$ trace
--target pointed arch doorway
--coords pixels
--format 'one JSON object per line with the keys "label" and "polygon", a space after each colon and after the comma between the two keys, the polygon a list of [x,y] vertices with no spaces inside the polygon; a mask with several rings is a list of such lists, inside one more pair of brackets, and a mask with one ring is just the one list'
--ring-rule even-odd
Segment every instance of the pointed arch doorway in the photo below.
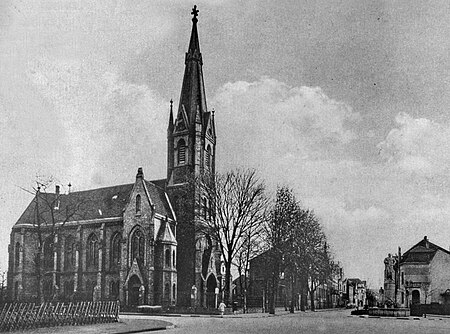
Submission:
{"label": "pointed arch doorway", "polygon": [[128,305],[131,306],[135,306],[139,305],[139,296],[140,288],[142,284],[138,276],[134,275],[129,279],[128,284]]}
{"label": "pointed arch doorway", "polygon": [[210,274],[207,279],[206,286],[206,307],[209,308],[216,308],[216,296],[215,291],[217,287],[217,280],[214,274]]}

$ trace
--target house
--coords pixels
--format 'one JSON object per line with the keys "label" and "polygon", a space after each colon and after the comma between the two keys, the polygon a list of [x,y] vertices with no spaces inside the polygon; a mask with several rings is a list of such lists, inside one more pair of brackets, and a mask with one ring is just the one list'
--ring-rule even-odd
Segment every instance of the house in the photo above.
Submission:
{"label": "house", "polygon": [[404,307],[408,307],[412,304],[426,304],[437,303],[441,304],[450,302],[450,251],[447,250],[429,241],[426,236],[402,255],[401,254],[398,269],[398,284],[397,303]]}
{"label": "house", "polygon": [[343,280],[343,293],[342,297],[344,301],[348,305],[353,305],[357,307],[362,307],[366,305],[366,281],[362,281],[361,279],[357,278],[348,278]]}

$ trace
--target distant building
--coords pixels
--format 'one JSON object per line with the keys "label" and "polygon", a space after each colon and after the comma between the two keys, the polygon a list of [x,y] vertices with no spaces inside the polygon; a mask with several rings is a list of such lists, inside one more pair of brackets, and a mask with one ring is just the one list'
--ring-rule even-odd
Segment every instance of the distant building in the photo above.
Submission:
{"label": "distant building", "polygon": [[[270,264],[272,260],[271,253],[271,249],[250,260],[250,265],[249,276],[250,280],[249,285],[248,304],[251,306],[259,306],[264,303],[266,309],[268,306],[269,287],[271,283],[272,275],[270,268]],[[331,308],[340,306],[342,303],[342,271],[319,285],[314,292],[313,296],[315,308]],[[292,285],[287,278],[290,277],[289,272],[280,272],[279,275],[278,285],[275,292],[275,307],[289,307],[292,296]],[[295,296],[294,305],[299,308],[300,306],[300,296],[298,292]],[[307,294],[306,306],[310,309],[311,305],[310,295]],[[299,277],[296,281],[296,291],[300,291],[299,284],[301,280]]]}
{"label": "distant building", "polygon": [[412,247],[401,256],[398,267],[398,283],[397,303],[404,307],[408,307],[412,304],[446,303],[450,302],[450,252],[430,242],[425,235],[422,240]]}
{"label": "distant building", "polygon": [[[272,260],[271,250],[269,250],[251,259],[249,273],[250,282],[249,284],[250,288],[248,302],[249,306],[252,307],[264,306],[266,310],[268,309],[269,293],[269,285],[271,281],[272,274],[270,268],[270,264]],[[275,307],[287,306],[286,285],[284,273],[280,273],[279,278],[278,285],[275,292]]]}
{"label": "distant building", "polygon": [[362,307],[366,305],[366,288],[367,290],[366,282],[358,278],[348,278],[343,281],[343,299],[346,304],[351,304],[357,307]]}

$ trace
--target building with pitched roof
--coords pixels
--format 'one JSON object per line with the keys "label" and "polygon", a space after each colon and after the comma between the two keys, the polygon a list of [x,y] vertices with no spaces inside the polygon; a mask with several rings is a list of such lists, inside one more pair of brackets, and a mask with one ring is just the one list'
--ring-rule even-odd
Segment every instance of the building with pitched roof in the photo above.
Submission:
{"label": "building with pitched roof", "polygon": [[395,257],[397,260],[394,266],[395,277],[392,278],[396,285],[396,298],[395,302],[402,307],[409,307],[413,304],[449,303],[450,292],[450,251],[447,250],[429,241],[426,236],[403,254]]}
{"label": "building with pitched roof", "polygon": [[185,58],[185,70],[178,111],[175,119],[171,100],[167,136],[167,179],[150,181],[145,179],[142,168],[138,169],[134,183],[76,192],[60,193],[58,185],[52,194],[41,188],[11,230],[9,250],[8,295],[10,300],[19,301],[64,300],[120,300],[122,305],[156,305],[213,306],[220,280],[220,254],[211,238],[199,232],[205,230],[198,227],[211,217],[211,210],[205,197],[191,180],[202,174],[214,174],[216,141],[214,114],[207,109],[197,25],[198,9],[194,6],[190,42]]}

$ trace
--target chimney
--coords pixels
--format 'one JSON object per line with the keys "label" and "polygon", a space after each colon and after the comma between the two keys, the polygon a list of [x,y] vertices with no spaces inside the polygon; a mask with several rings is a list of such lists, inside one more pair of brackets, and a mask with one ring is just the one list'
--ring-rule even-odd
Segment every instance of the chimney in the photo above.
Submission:
{"label": "chimney", "polygon": [[68,191],[69,195],[71,192],[71,188],[72,186],[70,182],[69,181],[68,187]]}
{"label": "chimney", "polygon": [[55,190],[56,198],[55,205],[54,209],[57,210],[59,210],[60,204],[60,186],[58,185],[55,186]]}
{"label": "chimney", "polygon": [[427,237],[428,236],[424,236],[425,246],[427,248],[429,248],[429,243]]}

